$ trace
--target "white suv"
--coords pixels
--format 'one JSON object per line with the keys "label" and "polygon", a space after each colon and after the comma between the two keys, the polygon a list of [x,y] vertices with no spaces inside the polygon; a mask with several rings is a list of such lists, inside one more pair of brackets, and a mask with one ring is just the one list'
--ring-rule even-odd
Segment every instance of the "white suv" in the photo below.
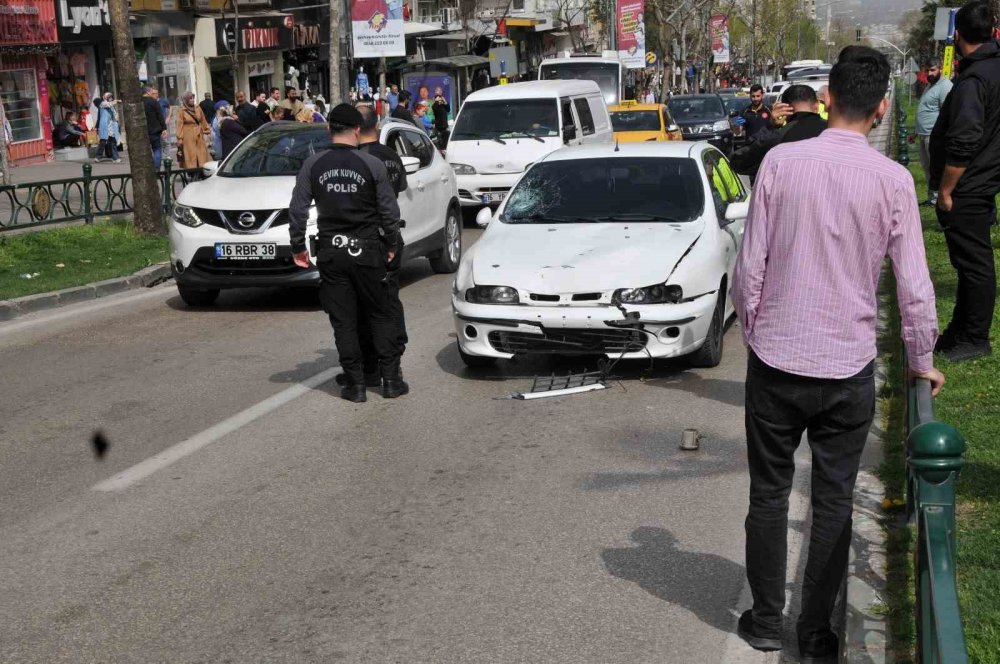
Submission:
{"label": "white suv", "polygon": [[[189,185],[178,195],[169,226],[172,268],[181,298],[191,306],[208,306],[218,297],[220,289],[263,286],[316,286],[320,282],[317,269],[302,270],[293,263],[288,230],[288,209],[296,176],[303,162],[311,155],[328,147],[331,141],[327,125],[275,122],[263,126],[243,141],[222,164],[205,164],[206,179]],[[408,122],[388,121],[380,129],[380,142],[398,151],[407,170],[408,188],[398,196],[401,217],[406,223],[402,230],[406,259],[429,257],[433,270],[444,274],[456,271],[462,254],[461,220],[456,181],[452,169],[421,130]],[[310,219],[308,235],[315,234],[315,213]]]}

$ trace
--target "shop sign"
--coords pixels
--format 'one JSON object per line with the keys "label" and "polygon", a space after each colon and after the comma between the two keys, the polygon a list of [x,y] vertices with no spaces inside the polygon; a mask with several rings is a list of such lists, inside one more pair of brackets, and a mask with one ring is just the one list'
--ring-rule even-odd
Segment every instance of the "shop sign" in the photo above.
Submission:
{"label": "shop sign", "polygon": [[405,29],[401,2],[385,0],[350,0],[354,55],[358,58],[368,58],[406,55],[405,42]]}
{"label": "shop sign", "polygon": [[275,65],[273,60],[268,61],[248,62],[247,67],[248,77],[271,75],[275,74]]}
{"label": "shop sign", "polygon": [[0,4],[0,45],[47,44],[52,44],[58,41],[54,8],[52,0],[3,0]]}
{"label": "shop sign", "polygon": [[319,23],[300,23],[295,25],[293,33],[293,47],[297,49],[302,48],[318,47],[321,43],[321,29]]}
{"label": "shop sign", "polygon": [[110,12],[108,0],[56,0],[56,5],[58,20],[58,32],[60,41],[67,42],[96,41],[111,40],[112,36],[110,25]]}
{"label": "shop sign", "polygon": [[278,50],[288,50],[292,48],[293,40],[294,20],[291,15],[280,15],[276,16],[258,16],[247,18],[241,17],[237,25],[234,19],[216,20],[217,47],[220,53],[230,52],[232,44],[227,38],[227,28],[238,47],[240,53],[257,51]]}

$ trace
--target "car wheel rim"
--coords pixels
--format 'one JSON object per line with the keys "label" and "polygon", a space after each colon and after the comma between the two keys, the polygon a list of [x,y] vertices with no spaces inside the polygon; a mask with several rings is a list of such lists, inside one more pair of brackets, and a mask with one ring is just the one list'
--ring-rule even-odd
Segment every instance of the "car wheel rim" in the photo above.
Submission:
{"label": "car wheel rim", "polygon": [[461,248],[461,240],[457,220],[454,212],[450,212],[448,218],[446,228],[446,239],[448,255],[451,262],[456,263],[459,259]]}

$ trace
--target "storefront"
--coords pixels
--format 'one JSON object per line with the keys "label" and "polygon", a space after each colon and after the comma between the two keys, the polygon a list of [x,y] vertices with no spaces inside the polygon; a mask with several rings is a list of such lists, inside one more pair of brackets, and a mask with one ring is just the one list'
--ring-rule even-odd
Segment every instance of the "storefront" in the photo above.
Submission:
{"label": "storefront", "polygon": [[284,81],[312,97],[322,96],[328,100],[329,84],[329,61],[330,39],[329,6],[321,6],[306,0],[309,4],[305,7],[296,7],[286,2],[282,9],[294,15],[294,25],[292,33],[292,48],[282,53],[284,65]]}
{"label": "storefront", "polygon": [[[53,158],[52,130],[48,89],[46,56],[53,54],[58,50],[57,20],[53,0],[4,0],[0,7],[0,98],[10,130],[9,158],[15,166],[44,162]],[[0,126],[0,138],[5,129]]]}
{"label": "storefront", "polygon": [[166,98],[171,105],[177,105],[184,92],[194,90],[194,75],[192,57],[192,42],[195,32],[195,19],[190,13],[177,11],[152,11],[147,13],[133,13],[132,31],[137,55],[140,59],[139,68],[139,79],[156,86],[161,96]]}
{"label": "storefront", "polygon": [[211,93],[213,99],[234,102],[236,89],[247,91],[251,96],[257,92],[268,92],[271,87],[284,88],[282,52],[290,50],[293,45],[294,19],[291,15],[277,12],[248,12],[245,16],[241,11],[238,26],[234,18],[197,18],[194,51],[198,89]]}
{"label": "storefront", "polygon": [[49,93],[50,113],[53,125],[58,125],[71,111],[80,115],[92,112],[92,100],[101,96],[103,92],[113,89],[112,75],[114,71],[109,10],[107,0],[56,0],[56,11],[58,23],[59,51],[47,59],[47,77]]}

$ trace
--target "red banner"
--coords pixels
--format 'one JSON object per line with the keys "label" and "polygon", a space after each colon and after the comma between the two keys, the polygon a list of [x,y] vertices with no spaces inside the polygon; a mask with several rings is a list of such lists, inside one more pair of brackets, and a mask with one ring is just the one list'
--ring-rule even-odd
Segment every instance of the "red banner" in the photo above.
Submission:
{"label": "red banner", "polygon": [[617,45],[619,56],[623,66],[627,68],[645,68],[644,4],[644,0],[616,0]]}
{"label": "red banner", "polygon": [[0,4],[0,46],[9,46],[39,44],[53,44],[58,42],[55,8],[53,0],[3,0]]}

